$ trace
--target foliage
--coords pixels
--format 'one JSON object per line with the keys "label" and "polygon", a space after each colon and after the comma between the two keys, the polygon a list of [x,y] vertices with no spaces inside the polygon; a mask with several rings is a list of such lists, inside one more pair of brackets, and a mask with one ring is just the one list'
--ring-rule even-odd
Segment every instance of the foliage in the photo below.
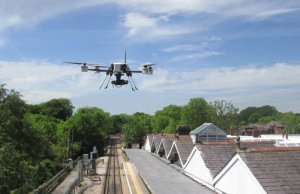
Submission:
{"label": "foliage", "polygon": [[213,110],[211,106],[202,98],[192,98],[194,99],[190,99],[189,103],[185,106],[183,107],[182,112],[182,124],[188,124],[191,128],[192,130],[199,126],[203,124],[203,123],[212,122],[213,114]]}
{"label": "foliage", "polygon": [[74,108],[70,100],[68,99],[62,98],[58,98],[60,99],[54,99],[47,101],[49,102],[42,103],[38,105],[28,105],[28,108],[32,113],[37,114],[41,114],[53,117],[58,119],[65,120],[71,116],[73,112],[73,108]]}
{"label": "foliage", "polygon": [[238,111],[239,109],[237,108],[232,104],[231,103],[224,100],[217,100],[215,101],[210,103],[213,109],[213,115],[212,113],[214,123],[219,127],[223,129],[228,132],[231,130],[236,129],[237,129],[238,121]]}
{"label": "foliage", "polygon": [[131,116],[126,124],[124,124],[123,129],[123,140],[125,147],[131,147],[129,146],[133,143],[143,143],[144,139],[143,139],[146,134],[151,132],[152,131],[151,124],[151,116],[147,114],[143,113],[135,113],[135,114]]}
{"label": "foliage", "polygon": [[260,118],[269,116],[273,116],[277,114],[278,112],[276,108],[275,107],[268,105],[264,105],[266,106],[256,107],[250,107],[246,108],[240,112],[239,117],[240,117],[240,121],[244,121],[247,123],[254,123],[258,122]]}
{"label": "foliage", "polygon": [[181,113],[182,107],[175,105],[170,105],[166,107],[165,107],[161,110],[156,112],[153,118],[152,117],[152,122],[153,132],[157,133],[161,133],[162,131],[165,133],[174,133],[176,129],[176,126],[180,124],[181,120]]}
{"label": "foliage", "polygon": [[281,113],[277,111],[275,107],[268,105],[257,107],[248,107],[238,113],[238,109],[232,103],[221,100],[214,101],[209,103],[203,98],[192,98],[185,106],[169,105],[155,112],[153,116],[143,113],[136,113],[132,115],[121,114],[112,116],[101,109],[94,107],[79,108],[73,115],[73,106],[70,100],[62,98],[53,99],[43,103],[34,105],[28,104],[23,100],[21,94],[15,91],[6,89],[4,84],[0,84],[0,193],[28,193],[38,186],[52,177],[61,169],[69,157],[75,158],[83,153],[89,153],[93,146],[97,146],[98,150],[102,153],[107,139],[110,134],[123,133],[123,140],[126,147],[134,143],[143,143],[145,135],[151,133],[174,133],[177,125],[189,125],[192,130],[206,122],[212,122],[224,129],[234,129],[241,125],[245,125],[253,122],[268,123],[272,121],[283,121],[287,124],[284,130],[290,133],[300,133],[300,114],[290,112],[286,113]]}
{"label": "foliage", "polygon": [[112,125],[111,119],[109,114],[98,108],[93,107],[91,108],[81,108],[70,118],[64,123],[62,127],[65,133],[67,133],[70,139],[69,141],[73,144],[74,143],[80,143],[81,147],[79,152],[74,152],[77,150],[70,150],[72,154],[70,155],[78,156],[79,154],[88,153],[92,150],[93,146],[97,146],[99,151],[103,153],[104,146],[105,140],[111,131]]}
{"label": "foliage", "polygon": [[288,113],[282,113],[280,114],[281,120],[285,122],[286,124],[285,129],[284,127],[284,131],[289,133],[291,134],[295,134],[300,133],[300,116],[298,116],[295,114],[291,112],[286,112]]}
{"label": "foliage", "polygon": [[123,126],[124,124],[128,122],[130,116],[125,114],[121,114],[117,115],[113,115],[111,116],[112,122],[113,128],[112,126],[112,131],[109,133],[112,134],[118,133],[122,132]]}

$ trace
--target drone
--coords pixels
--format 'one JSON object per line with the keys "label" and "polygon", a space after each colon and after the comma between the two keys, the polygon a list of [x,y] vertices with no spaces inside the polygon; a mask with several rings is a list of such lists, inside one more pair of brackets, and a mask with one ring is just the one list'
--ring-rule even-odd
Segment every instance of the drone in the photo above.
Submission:
{"label": "drone", "polygon": [[[130,83],[130,84],[132,91],[135,91],[139,89],[137,87],[133,80],[132,75],[135,73],[140,73],[148,75],[152,75],[153,73],[153,67],[151,66],[156,65],[151,63],[149,64],[144,64],[140,65],[141,69],[142,70],[132,70],[130,69],[128,64],[126,61],[126,50],[125,53],[125,59],[124,63],[112,63],[110,66],[106,66],[98,64],[94,64],[82,62],[64,62],[67,63],[81,65],[81,71],[84,72],[92,71],[96,73],[105,72],[106,76],[99,88],[100,89],[105,85],[104,89],[108,88],[109,83],[111,83],[113,87],[121,87]],[[114,75],[116,79],[110,82],[111,78]],[[124,79],[122,79],[122,76],[127,76],[128,80]]]}

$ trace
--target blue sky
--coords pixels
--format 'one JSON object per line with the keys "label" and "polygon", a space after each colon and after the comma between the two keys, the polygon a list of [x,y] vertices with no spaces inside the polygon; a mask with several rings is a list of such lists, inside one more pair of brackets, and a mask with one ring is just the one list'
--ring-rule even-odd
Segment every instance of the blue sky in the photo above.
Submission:
{"label": "blue sky", "polygon": [[[126,113],[130,114],[140,111],[152,114],[157,110],[170,104],[186,105],[190,98],[203,97],[208,101],[225,99],[241,109],[250,106],[273,105],[283,112],[291,111],[300,113],[300,1],[294,0],[231,0],[225,1],[209,0],[126,0],[85,0],[62,0],[58,1],[48,0],[8,1],[0,0],[0,83],[6,83],[8,88],[12,88],[21,92],[28,103],[40,103],[53,98],[64,97],[71,99],[75,107],[97,106],[113,114]],[[81,73],[79,67],[62,63],[64,61],[81,61],[93,63],[109,64],[113,62],[123,61],[126,47],[131,69],[137,69],[140,64],[149,62],[157,64],[153,76],[137,75],[133,77],[140,91],[132,92],[129,86],[104,90],[98,89],[105,76],[103,74]]]}

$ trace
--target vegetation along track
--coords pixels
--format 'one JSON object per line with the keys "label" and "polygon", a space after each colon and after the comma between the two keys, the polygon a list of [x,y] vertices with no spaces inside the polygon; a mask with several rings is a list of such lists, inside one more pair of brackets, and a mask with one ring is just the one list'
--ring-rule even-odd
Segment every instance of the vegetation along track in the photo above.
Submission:
{"label": "vegetation along track", "polygon": [[104,188],[103,193],[106,194],[121,194],[123,193],[122,186],[120,168],[119,157],[117,144],[115,139],[111,139],[109,149],[109,157],[108,161],[107,170]]}

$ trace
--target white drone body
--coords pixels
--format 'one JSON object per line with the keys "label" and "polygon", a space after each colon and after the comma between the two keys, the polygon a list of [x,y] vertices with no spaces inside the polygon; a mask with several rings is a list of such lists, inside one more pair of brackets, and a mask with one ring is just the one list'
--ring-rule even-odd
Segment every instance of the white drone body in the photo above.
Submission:
{"label": "white drone body", "polygon": [[[156,64],[144,64],[140,66],[142,70],[131,70],[126,62],[126,50],[125,53],[125,62],[123,63],[113,63],[109,66],[105,66],[97,64],[84,63],[78,62],[65,62],[68,63],[80,65],[81,65],[81,71],[84,72],[93,71],[97,73],[104,72],[106,73],[106,76],[100,87],[100,89],[101,89],[107,78],[109,75],[109,79],[106,84],[105,89],[107,89],[109,83],[112,76],[113,74],[116,78],[116,80],[112,80],[111,83],[113,86],[120,87],[129,83],[130,83],[131,87],[133,91],[138,90],[132,78],[132,74],[135,73],[140,73],[148,75],[153,75],[153,70],[152,66]],[[128,76],[128,80],[122,79],[123,74],[124,75]]]}

